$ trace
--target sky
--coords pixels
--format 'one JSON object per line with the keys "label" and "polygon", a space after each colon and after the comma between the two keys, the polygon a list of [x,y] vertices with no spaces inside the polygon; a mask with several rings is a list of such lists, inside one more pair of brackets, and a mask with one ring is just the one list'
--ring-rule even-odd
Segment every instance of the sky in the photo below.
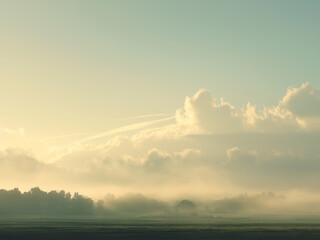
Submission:
{"label": "sky", "polygon": [[177,1],[121,1],[61,1],[31,1],[0,0],[0,162],[2,166],[2,180],[6,182],[5,187],[41,185],[46,188],[80,189],[89,194],[105,191],[120,193],[131,191],[160,196],[172,196],[176,193],[206,196],[232,196],[246,192],[256,193],[270,191],[296,198],[302,192],[309,196],[318,197],[320,192],[317,186],[320,153],[317,147],[320,137],[320,67],[320,28],[320,1]]}

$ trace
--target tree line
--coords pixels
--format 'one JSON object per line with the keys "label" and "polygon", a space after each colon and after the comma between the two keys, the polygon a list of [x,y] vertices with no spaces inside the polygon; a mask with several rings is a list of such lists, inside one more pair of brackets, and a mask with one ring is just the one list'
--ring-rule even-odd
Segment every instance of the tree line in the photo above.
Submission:
{"label": "tree line", "polygon": [[94,202],[91,198],[83,196],[76,192],[72,195],[64,190],[47,192],[42,190],[38,187],[35,187],[26,192],[22,192],[17,188],[10,190],[0,189],[0,216],[76,216],[74,215],[83,216],[97,215],[101,216],[116,217],[163,216],[194,216],[196,211],[196,205],[192,202],[188,200],[179,201],[174,204],[167,203],[152,199],[147,198],[140,194],[127,194],[118,198],[113,196]]}
{"label": "tree line", "polygon": [[93,200],[89,198],[76,193],[72,195],[68,192],[63,191],[52,191],[48,192],[42,191],[39,187],[35,187],[26,192],[22,193],[17,187],[11,190],[0,189],[0,215],[89,215],[93,214],[95,206]]}

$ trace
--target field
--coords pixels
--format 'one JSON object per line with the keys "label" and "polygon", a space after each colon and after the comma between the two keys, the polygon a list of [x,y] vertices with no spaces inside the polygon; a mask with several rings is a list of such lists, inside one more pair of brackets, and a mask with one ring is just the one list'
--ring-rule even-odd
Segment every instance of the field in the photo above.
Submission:
{"label": "field", "polygon": [[11,239],[114,239],[218,239],[222,240],[233,239],[270,239],[274,240],[293,239],[320,239],[320,224],[311,221],[312,223],[301,222],[299,223],[284,223],[280,221],[278,223],[272,222],[266,223],[242,220],[229,220],[230,224],[223,220],[201,221],[189,221],[181,219],[158,220],[152,219],[141,219],[121,220],[77,218],[60,219],[46,218],[0,218],[0,240]]}

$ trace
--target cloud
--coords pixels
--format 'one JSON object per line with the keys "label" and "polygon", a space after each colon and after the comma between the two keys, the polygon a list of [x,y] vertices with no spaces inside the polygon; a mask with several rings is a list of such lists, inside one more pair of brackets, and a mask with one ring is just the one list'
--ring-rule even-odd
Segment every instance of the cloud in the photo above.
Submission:
{"label": "cloud", "polygon": [[21,149],[15,148],[9,148],[0,152],[0,180],[8,186],[17,187],[28,188],[33,187],[37,185],[42,183],[46,185],[46,187],[50,186],[53,182],[56,183],[61,182],[62,179],[68,180],[67,174],[66,176],[63,170],[58,170],[55,166],[44,163],[35,158],[31,153]]}
{"label": "cloud", "polygon": [[[50,153],[50,160],[42,161],[36,157],[26,153],[8,152],[1,152],[0,158],[3,174],[0,179],[7,182],[13,181],[17,175],[35,183],[41,179],[41,183],[45,184],[47,180],[58,186],[66,186],[82,189],[85,194],[96,192],[100,193],[102,189],[112,189],[120,193],[131,191],[159,197],[189,196],[188,192],[198,196],[223,196],[229,193],[238,194],[245,192],[254,193],[258,191],[288,192],[293,191],[309,191],[320,195],[320,189],[317,183],[320,179],[320,149],[317,145],[320,141],[320,132],[309,119],[317,119],[317,109],[310,107],[314,114],[303,114],[292,107],[300,104],[287,103],[301,91],[304,93],[306,87],[313,89],[307,84],[303,84],[300,88],[288,93],[277,106],[260,108],[249,104],[239,110],[223,100],[218,101],[206,90],[201,90],[192,97],[186,97],[184,107],[177,110],[175,117],[176,123],[171,123],[173,119],[167,118],[133,124],[104,133],[92,136],[69,146],[53,147]],[[168,124],[157,128],[157,123]],[[91,140],[100,139],[99,144]],[[44,164],[49,161],[53,164]],[[110,136],[106,141],[105,136]]]}
{"label": "cloud", "polygon": [[294,88],[292,87],[288,88],[287,92],[283,99],[281,100],[280,105],[281,106],[297,117],[297,120],[304,129],[308,131],[319,130],[320,128],[320,89],[310,85],[309,83],[305,83],[299,88]]}
{"label": "cloud", "polygon": [[141,115],[137,116],[129,117],[121,119],[120,119],[121,121],[128,120],[133,120],[145,118],[163,117],[169,117],[169,115],[167,114],[144,114],[146,115]]}
{"label": "cloud", "polygon": [[105,137],[112,135],[118,134],[122,134],[128,132],[142,129],[160,123],[167,122],[173,119],[173,117],[166,117],[168,118],[159,119],[150,121],[142,122],[125,126],[107,131],[102,133],[91,136],[81,140],[77,143],[82,143]]}
{"label": "cloud", "polygon": [[18,149],[14,149],[10,148],[3,151],[0,151],[0,159],[1,167],[0,169],[2,177],[7,174],[8,174],[8,171],[15,171],[15,172],[24,174],[31,175],[41,170],[41,169],[44,165],[44,164],[35,159],[31,154],[25,151]]}
{"label": "cloud", "polygon": [[278,105],[269,108],[265,107],[261,110],[257,111],[257,107],[249,102],[243,109],[237,109],[233,106],[222,99],[219,101],[207,90],[203,89],[199,90],[193,97],[186,97],[184,107],[176,110],[176,120],[178,125],[184,126],[187,133],[227,134],[232,133],[253,131],[254,132],[293,132],[320,128],[320,90],[312,86],[308,83],[304,83],[300,88],[288,88],[287,93]]}
{"label": "cloud", "polygon": [[277,133],[281,133],[294,132],[301,131],[301,123],[297,118],[297,117],[292,114],[285,109],[280,106],[280,105],[269,108],[265,107],[261,110],[257,111],[256,106],[248,103],[246,107],[242,111],[242,117],[245,127],[244,131],[255,132]]}
{"label": "cloud", "polygon": [[216,99],[211,95],[209,91],[202,89],[196,93],[193,97],[186,97],[184,105],[184,108],[178,109],[176,112],[176,120],[178,125],[182,125],[190,128],[196,131],[211,133],[225,133],[234,132],[242,130],[242,123],[239,114],[232,105],[222,100],[221,99],[219,104]]}
{"label": "cloud", "polygon": [[282,99],[281,103],[285,108],[298,117],[304,118],[307,117],[320,117],[320,89],[317,88],[312,86],[308,83],[304,83],[300,88],[294,88],[292,87],[288,88],[287,92],[283,99]]}
{"label": "cloud", "polygon": [[146,157],[143,161],[144,166],[146,167],[148,171],[157,172],[161,172],[168,166],[168,162],[173,160],[171,158],[171,157],[168,153],[164,152],[162,152],[156,149],[151,149],[153,150],[149,151]]}
{"label": "cloud", "polygon": [[234,147],[226,150],[226,154],[228,159],[228,164],[238,165],[242,165],[255,164],[255,161],[257,157],[257,152],[255,151],[244,151],[238,148],[238,147]]}

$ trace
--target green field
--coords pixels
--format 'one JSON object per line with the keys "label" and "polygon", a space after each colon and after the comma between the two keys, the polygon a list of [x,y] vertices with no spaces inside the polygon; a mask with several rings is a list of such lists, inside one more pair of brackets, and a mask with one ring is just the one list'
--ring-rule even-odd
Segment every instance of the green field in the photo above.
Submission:
{"label": "green field", "polygon": [[74,219],[70,218],[66,219],[40,218],[0,218],[0,239],[84,239],[222,239],[274,239],[320,239],[320,224],[314,222],[310,223],[301,222],[299,223],[282,223],[256,223],[252,220],[248,221],[239,219],[229,220],[230,223],[224,222],[227,220],[197,221],[192,221],[181,219],[137,219],[125,220],[117,219],[113,220],[109,219],[96,219],[80,218]]}

